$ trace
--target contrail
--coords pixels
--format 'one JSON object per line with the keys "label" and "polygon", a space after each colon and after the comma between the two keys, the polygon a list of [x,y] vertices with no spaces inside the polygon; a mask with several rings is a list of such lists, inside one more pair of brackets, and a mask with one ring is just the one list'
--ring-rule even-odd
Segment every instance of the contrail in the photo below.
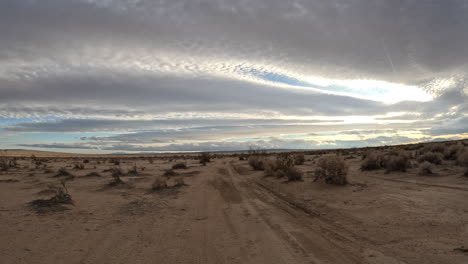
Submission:
{"label": "contrail", "polygon": [[383,39],[382,37],[381,42],[385,52],[385,54],[389,63],[390,63],[392,69],[394,74],[396,74],[396,73],[393,62],[386,47],[384,43]]}

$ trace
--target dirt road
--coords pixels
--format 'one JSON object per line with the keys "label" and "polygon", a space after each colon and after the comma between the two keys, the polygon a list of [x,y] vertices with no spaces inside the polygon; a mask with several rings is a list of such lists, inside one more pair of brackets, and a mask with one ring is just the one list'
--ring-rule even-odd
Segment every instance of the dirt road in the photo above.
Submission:
{"label": "dirt road", "polygon": [[[375,223],[392,216],[392,212],[384,217],[375,216],[378,212],[365,212],[369,216],[363,220],[347,211],[354,208],[350,205],[343,209],[333,209],[334,205],[324,193],[311,191],[312,198],[307,199],[294,191],[295,186],[305,186],[309,183],[287,184],[276,184],[261,177],[260,172],[254,172],[235,160],[219,159],[204,168],[194,164],[185,174],[187,186],[148,193],[148,187],[153,178],[146,176],[126,177],[125,180],[134,184],[134,188],[110,190],[99,188],[107,179],[92,179],[79,177],[68,184],[76,204],[71,210],[38,216],[24,205],[46,184],[49,177],[41,176],[32,177],[21,171],[8,175],[19,181],[0,184],[0,232],[2,236],[0,243],[1,263],[217,263],[418,263],[425,258],[421,254],[427,249],[436,249],[426,255],[431,258],[425,263],[467,263],[467,254],[452,251],[455,243],[463,245],[463,237],[466,230],[466,211],[458,211],[460,226],[453,225],[441,230],[434,221],[434,232],[450,234],[457,230],[459,237],[445,238],[446,247],[437,245],[430,239],[426,244],[422,243],[413,250],[405,239],[411,240],[411,236],[401,235],[408,230],[415,230],[415,237],[426,232],[415,228],[395,230],[399,238],[395,240],[384,224]],[[382,180],[377,176],[364,176],[345,191],[364,201],[378,196],[382,190],[376,189],[364,195],[370,185],[384,185],[390,198],[389,185],[398,185],[400,197],[409,194],[401,186],[413,191],[406,183]],[[462,189],[449,189],[458,202],[468,193]],[[386,208],[385,199],[381,203],[373,201],[375,208]],[[166,164],[154,164],[154,170],[161,170]],[[395,210],[393,216],[398,222],[401,217]],[[420,188],[433,188],[428,185]],[[362,212],[362,207],[355,212]]]}

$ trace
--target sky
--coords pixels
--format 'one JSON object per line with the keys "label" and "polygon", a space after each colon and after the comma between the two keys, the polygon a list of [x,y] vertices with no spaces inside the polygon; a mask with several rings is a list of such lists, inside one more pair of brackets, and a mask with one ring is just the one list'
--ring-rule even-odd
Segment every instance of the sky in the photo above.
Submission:
{"label": "sky", "polygon": [[67,0],[1,0],[0,5],[0,149],[25,149],[85,153],[220,151],[246,150],[250,147],[266,149],[320,149],[360,147],[467,138],[468,131],[468,1],[456,0],[372,0]]}

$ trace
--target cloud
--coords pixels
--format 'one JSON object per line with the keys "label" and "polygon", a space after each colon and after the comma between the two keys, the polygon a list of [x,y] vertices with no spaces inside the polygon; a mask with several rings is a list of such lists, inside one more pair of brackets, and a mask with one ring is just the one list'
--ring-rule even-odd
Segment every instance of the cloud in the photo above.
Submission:
{"label": "cloud", "polygon": [[[99,141],[106,147],[122,144],[174,144],[173,148],[184,146],[192,150],[196,144],[260,137],[280,138],[302,133],[361,131],[353,136],[372,138],[372,130],[392,130],[395,137],[375,142],[402,142],[398,129],[420,131],[419,137],[466,133],[465,114],[468,110],[467,66],[468,56],[468,34],[465,28],[468,23],[468,5],[463,0],[393,1],[340,0],[327,1],[285,0],[163,0],[159,1],[87,0],[62,1],[56,0],[3,0],[0,4],[0,136],[7,137],[19,132],[26,138],[32,133],[112,132],[117,135],[102,137],[79,135],[77,144]],[[3,119],[26,119],[30,120],[7,124]],[[222,145],[231,149],[241,142]],[[336,142],[336,144],[354,144],[359,142]]]}

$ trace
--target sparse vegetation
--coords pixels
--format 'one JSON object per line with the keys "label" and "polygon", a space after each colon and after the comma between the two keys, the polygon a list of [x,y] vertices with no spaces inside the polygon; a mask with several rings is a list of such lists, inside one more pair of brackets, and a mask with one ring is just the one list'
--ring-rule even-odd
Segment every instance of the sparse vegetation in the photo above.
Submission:
{"label": "sparse vegetation", "polygon": [[428,175],[432,175],[434,174],[433,169],[434,168],[433,164],[427,161],[425,161],[420,165],[419,170],[419,175],[427,176]]}
{"label": "sparse vegetation", "polygon": [[73,179],[74,177],[75,176],[66,169],[67,168],[61,167],[58,171],[58,173],[54,176],[57,177],[65,177],[65,179],[70,180],[68,179]]}
{"label": "sparse vegetation", "polygon": [[397,171],[404,172],[408,171],[406,170],[411,167],[411,164],[409,159],[407,155],[402,151],[400,152],[396,152],[389,155],[385,157],[385,162],[384,160],[385,168],[387,173]]}
{"label": "sparse vegetation", "polygon": [[364,155],[362,156],[365,157],[361,165],[361,170],[373,170],[382,169],[384,166],[383,156],[374,152],[371,152]]}
{"label": "sparse vegetation", "polygon": [[264,170],[264,162],[265,158],[264,157],[256,156],[250,156],[248,160],[249,165],[255,170]]}
{"label": "sparse vegetation", "polygon": [[161,189],[166,188],[168,187],[166,179],[161,177],[156,177],[153,183],[152,184],[151,189],[154,191],[160,190]]}
{"label": "sparse vegetation", "polygon": [[73,168],[79,170],[83,170],[84,168],[84,164],[82,163],[75,163]]}
{"label": "sparse vegetation", "polygon": [[187,166],[185,162],[181,162],[174,164],[172,167],[172,169],[187,169]]}
{"label": "sparse vegetation", "polygon": [[205,166],[207,162],[208,163],[209,163],[211,159],[211,157],[210,153],[206,152],[202,153],[201,153],[198,158],[199,159],[199,163]]}
{"label": "sparse vegetation", "polygon": [[323,179],[326,183],[331,184],[342,185],[347,184],[347,176],[348,168],[345,162],[340,156],[336,155],[328,155],[319,159],[317,165],[318,167],[315,172],[316,177],[315,181],[319,179]]}
{"label": "sparse vegetation", "polygon": [[437,152],[427,152],[419,157],[418,160],[421,163],[425,161],[430,162],[430,163],[440,165],[442,162],[442,154]]}
{"label": "sparse vegetation", "polygon": [[134,163],[134,165],[128,170],[127,174],[130,175],[138,175],[138,171],[136,163]]}
{"label": "sparse vegetation", "polygon": [[294,164],[297,165],[303,165],[305,162],[305,155],[302,153],[298,153],[294,155]]}
{"label": "sparse vegetation", "polygon": [[31,207],[35,209],[37,213],[44,213],[49,212],[66,210],[67,208],[62,206],[62,204],[74,204],[71,196],[66,186],[64,181],[62,181],[60,186],[50,185],[47,190],[44,190],[44,193],[50,193],[54,195],[48,199],[38,199],[33,201],[29,203]]}
{"label": "sparse vegetation", "polygon": [[164,173],[163,176],[170,177],[178,175],[173,169],[168,169],[167,171],[166,169]]}

